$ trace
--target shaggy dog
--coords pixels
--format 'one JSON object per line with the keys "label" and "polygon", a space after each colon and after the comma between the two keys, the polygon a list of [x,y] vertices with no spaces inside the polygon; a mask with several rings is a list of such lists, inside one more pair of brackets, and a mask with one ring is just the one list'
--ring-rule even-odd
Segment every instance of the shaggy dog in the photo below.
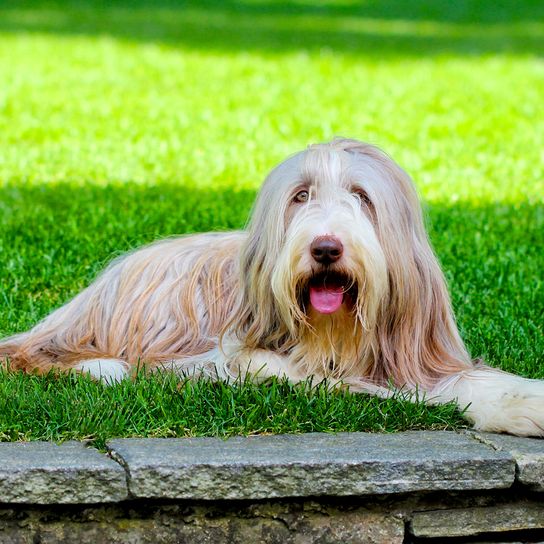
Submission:
{"label": "shaggy dog", "polygon": [[29,331],[0,341],[0,354],[9,360],[12,369],[41,373],[53,368],[74,369],[110,383],[131,374],[141,360],[149,367],[226,379],[248,372],[256,381],[279,375],[295,382],[312,376],[348,386],[353,390],[390,397],[390,385],[410,391],[424,391],[429,402],[457,401],[477,429],[544,436],[544,382],[526,379],[472,363],[455,325],[445,281],[425,231],[419,202],[410,178],[394,161],[373,146],[349,139],[339,139],[327,144],[315,145],[287,159],[269,174],[257,199],[247,232],[199,234],[157,242],[114,261],[92,285]]}

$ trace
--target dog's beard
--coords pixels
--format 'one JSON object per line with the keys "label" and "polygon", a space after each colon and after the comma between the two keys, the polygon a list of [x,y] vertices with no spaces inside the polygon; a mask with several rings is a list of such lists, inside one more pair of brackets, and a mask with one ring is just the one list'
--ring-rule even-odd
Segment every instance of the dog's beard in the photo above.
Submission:
{"label": "dog's beard", "polygon": [[307,276],[300,282],[298,299],[300,307],[305,314],[311,309],[320,314],[328,315],[333,314],[343,307],[350,311],[353,309],[358,293],[357,281],[344,272],[335,270],[324,269]]}

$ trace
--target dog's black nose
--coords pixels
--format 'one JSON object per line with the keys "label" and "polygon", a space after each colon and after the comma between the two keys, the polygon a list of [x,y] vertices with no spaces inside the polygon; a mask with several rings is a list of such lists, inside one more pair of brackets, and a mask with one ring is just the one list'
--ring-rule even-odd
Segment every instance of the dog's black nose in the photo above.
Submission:
{"label": "dog's black nose", "polygon": [[315,238],[310,247],[310,251],[312,256],[315,261],[321,264],[330,264],[339,260],[343,253],[343,246],[339,239],[334,236],[329,235],[325,236],[322,236]]}

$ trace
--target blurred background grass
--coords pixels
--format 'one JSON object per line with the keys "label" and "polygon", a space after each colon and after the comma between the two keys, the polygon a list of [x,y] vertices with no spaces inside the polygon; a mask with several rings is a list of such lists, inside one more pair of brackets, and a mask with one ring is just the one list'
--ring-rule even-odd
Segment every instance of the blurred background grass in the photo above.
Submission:
{"label": "blurred background grass", "polygon": [[257,188],[269,169],[281,159],[311,143],[344,134],[380,145],[411,173],[426,204],[432,240],[445,269],[463,336],[474,356],[483,356],[491,364],[542,379],[544,292],[542,276],[544,231],[544,4],[538,1],[350,0],[238,0],[187,2],[170,0],[54,1],[3,1],[0,8],[0,334],[26,329],[88,283],[111,256],[132,247],[169,234],[243,227]]}

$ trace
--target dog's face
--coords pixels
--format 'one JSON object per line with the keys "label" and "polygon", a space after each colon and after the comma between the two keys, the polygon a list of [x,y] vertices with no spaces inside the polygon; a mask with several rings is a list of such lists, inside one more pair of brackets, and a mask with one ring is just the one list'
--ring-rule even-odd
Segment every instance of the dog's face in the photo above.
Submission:
{"label": "dog's face", "polygon": [[268,281],[273,293],[279,314],[288,327],[293,330],[302,322],[335,318],[340,314],[350,314],[365,330],[373,327],[381,304],[387,299],[389,287],[389,269],[402,259],[402,239],[415,230],[421,230],[416,224],[421,221],[417,198],[407,175],[386,156],[372,147],[350,141],[340,141],[330,144],[313,146],[280,164],[268,177],[262,189],[256,206],[251,231],[259,237],[259,246],[267,248],[265,269],[271,272]]}
{"label": "dog's face", "polygon": [[348,358],[367,362],[358,369],[374,368],[377,376],[401,374],[405,383],[415,379],[421,359],[432,366],[440,360],[457,364],[467,357],[452,319],[448,295],[440,268],[427,239],[418,198],[410,178],[394,161],[374,147],[354,140],[336,140],[328,144],[316,145],[286,160],[273,170],[265,181],[254,208],[247,243],[242,251],[241,272],[243,303],[238,332],[248,346],[287,351],[302,343],[306,351],[312,349],[311,334],[319,346],[321,360]]}
{"label": "dog's face", "polygon": [[285,173],[279,177],[279,184],[285,184],[283,191],[283,238],[271,279],[271,286],[284,318],[320,320],[337,317],[340,313],[350,315],[366,327],[374,322],[379,303],[387,290],[387,264],[376,230],[376,209],[372,200],[372,174],[356,154],[325,147],[314,147],[284,163]]}

